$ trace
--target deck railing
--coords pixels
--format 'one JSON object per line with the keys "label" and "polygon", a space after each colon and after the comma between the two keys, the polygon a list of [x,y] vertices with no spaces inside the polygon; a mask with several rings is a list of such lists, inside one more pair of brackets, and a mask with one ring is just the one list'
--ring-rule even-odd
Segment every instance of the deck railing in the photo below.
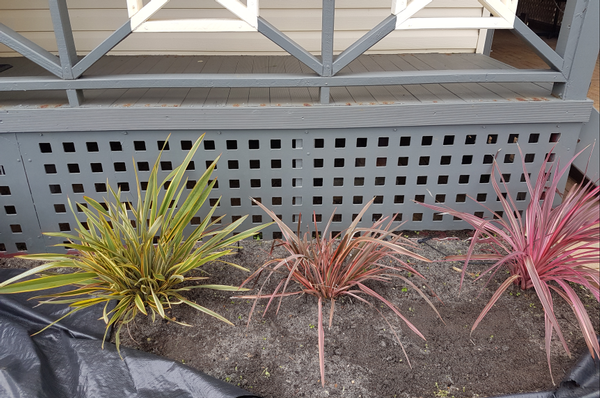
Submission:
{"label": "deck railing", "polygon": [[[492,16],[476,18],[413,18],[416,13],[433,0],[393,0],[389,16],[336,57],[333,52],[335,0],[323,0],[322,13],[321,55],[316,57],[260,16],[258,0],[248,0],[245,5],[237,0],[215,0],[236,15],[240,20],[192,20],[160,21],[149,19],[170,0],[152,0],[144,6],[142,0],[127,0],[130,19],[82,59],[77,56],[66,0],[48,0],[58,47],[58,56],[47,51],[15,31],[0,23],[0,42],[6,45],[50,72],[57,77],[0,77],[0,91],[45,90],[65,90],[71,107],[80,106],[84,100],[83,93],[85,89],[208,87],[320,87],[320,103],[329,103],[330,87],[347,86],[369,86],[438,83],[517,82],[550,82],[554,84],[553,95],[565,99],[585,99],[595,59],[598,53],[598,20],[599,6],[597,0],[569,0],[564,13],[562,26],[556,50],[551,48],[514,15],[518,0],[479,0]],[[283,74],[166,74],[82,76],[91,66],[133,32],[176,32],[188,32],[257,31],[313,70],[315,75]],[[529,44],[551,68],[546,70],[467,70],[397,71],[337,74],[347,65],[393,31],[399,29],[510,29]]]}

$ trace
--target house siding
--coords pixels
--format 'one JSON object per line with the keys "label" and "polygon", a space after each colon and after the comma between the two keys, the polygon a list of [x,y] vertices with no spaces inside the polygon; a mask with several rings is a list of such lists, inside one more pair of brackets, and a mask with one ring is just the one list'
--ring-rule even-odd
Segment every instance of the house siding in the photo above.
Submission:
{"label": "house siding", "polygon": [[[228,32],[224,33],[134,33],[111,51],[111,55],[167,55],[282,55],[286,53],[258,32]],[[480,52],[485,31],[464,29],[460,30],[441,30],[395,31],[372,48],[369,53],[419,53],[423,52],[466,53]],[[68,5],[78,54],[85,55],[128,20],[125,0],[104,0],[100,2],[88,0],[69,0]],[[321,0],[309,0],[298,2],[275,0],[263,0],[260,4],[260,15],[310,52],[319,54],[321,45]],[[0,6],[0,22],[52,52],[57,51],[47,0],[3,0]],[[356,0],[344,0],[337,3],[334,43],[334,53],[340,53],[390,14],[391,0],[371,0],[367,2]],[[218,18],[235,18],[231,13],[213,0],[172,0],[151,19]],[[435,0],[415,17],[477,17],[482,15],[483,9],[478,0]],[[18,56],[9,48],[0,44],[0,56]]]}

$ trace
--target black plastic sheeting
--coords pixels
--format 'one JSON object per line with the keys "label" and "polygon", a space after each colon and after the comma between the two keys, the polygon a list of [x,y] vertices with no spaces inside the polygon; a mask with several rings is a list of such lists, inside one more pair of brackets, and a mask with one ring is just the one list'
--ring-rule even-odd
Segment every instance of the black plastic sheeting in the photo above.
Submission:
{"label": "black plastic sheeting", "polygon": [[555,391],[528,393],[513,395],[506,395],[498,398],[600,398],[600,369],[599,362],[594,360],[587,350],[586,350]]}
{"label": "black plastic sheeting", "polygon": [[[114,344],[107,342],[101,350],[105,324],[100,318],[103,306],[98,305],[71,315],[58,324],[35,336],[30,336],[69,311],[65,305],[37,305],[37,301],[27,299],[40,293],[22,294],[0,295],[0,397],[5,398],[96,398],[100,397],[153,398],[175,397],[182,398],[261,398],[244,390],[180,364],[151,354],[121,347],[121,360]],[[23,270],[0,269],[0,281],[9,279]]]}

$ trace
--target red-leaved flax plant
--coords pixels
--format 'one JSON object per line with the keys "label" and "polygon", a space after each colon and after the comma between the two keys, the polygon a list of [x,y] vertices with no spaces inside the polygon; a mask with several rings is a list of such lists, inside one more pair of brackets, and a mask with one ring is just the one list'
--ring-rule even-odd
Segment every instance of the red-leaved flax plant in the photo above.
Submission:
{"label": "red-leaved flax plant", "polygon": [[[315,221],[313,236],[307,232],[301,237],[299,220],[296,234],[272,212],[259,202],[253,201],[259,206],[278,224],[282,234],[282,239],[275,242],[288,253],[285,257],[271,259],[256,270],[241,286],[265,273],[266,277],[257,295],[236,296],[245,299],[256,299],[249,315],[249,323],[258,299],[268,299],[265,314],[274,299],[279,298],[278,311],[283,297],[301,294],[309,294],[318,298],[318,343],[321,383],[325,385],[323,307],[325,302],[330,301],[329,327],[331,329],[336,299],[343,296],[354,298],[367,304],[379,312],[392,331],[401,347],[410,365],[408,358],[400,340],[387,319],[379,309],[365,298],[371,297],[383,303],[405,322],[408,327],[420,337],[426,339],[415,326],[404,317],[395,305],[366,285],[370,281],[390,282],[393,278],[398,278],[419,293],[441,318],[433,304],[415,283],[402,274],[403,271],[415,274],[424,283],[425,278],[412,267],[402,260],[401,256],[407,256],[425,262],[431,262],[426,258],[408,250],[404,247],[417,248],[413,243],[394,233],[399,227],[392,228],[392,220],[384,225],[386,219],[380,219],[367,229],[356,226],[374,200],[370,200],[347,229],[332,237],[329,230],[333,217],[333,213],[323,233],[319,232]],[[282,277],[272,293],[263,294],[263,289],[273,275]],[[287,286],[293,281],[293,291],[289,292]]]}
{"label": "red-leaved flax plant", "polygon": [[[502,205],[504,218],[482,205],[494,214],[494,219],[484,219],[465,212],[456,211],[445,205],[422,204],[437,212],[443,212],[468,222],[475,230],[467,255],[446,257],[447,260],[464,260],[461,279],[461,288],[469,260],[490,260],[496,262],[477,279],[490,272],[488,283],[505,266],[510,275],[497,289],[472,326],[472,333],[506,289],[512,284],[517,284],[522,290],[533,288],[539,298],[545,313],[545,345],[549,369],[551,374],[550,345],[553,332],[557,334],[566,352],[570,353],[554,313],[552,291],[566,301],[574,312],[591,355],[597,359],[600,355],[599,345],[587,311],[570,283],[580,285],[590,290],[599,302],[599,275],[597,266],[599,259],[599,209],[598,198],[599,188],[591,181],[575,185],[563,195],[558,190],[559,181],[568,171],[572,162],[581,152],[574,157],[561,169],[559,159],[553,165],[549,160],[553,154],[549,153],[544,160],[535,183],[530,180],[520,148],[524,176],[531,199],[523,216],[519,211],[497,164],[494,160],[491,178],[494,190]],[[488,242],[492,254],[474,254],[475,245]],[[562,196],[562,201],[559,205],[553,207],[557,195]],[[504,192],[500,189],[499,180],[503,185]]]}

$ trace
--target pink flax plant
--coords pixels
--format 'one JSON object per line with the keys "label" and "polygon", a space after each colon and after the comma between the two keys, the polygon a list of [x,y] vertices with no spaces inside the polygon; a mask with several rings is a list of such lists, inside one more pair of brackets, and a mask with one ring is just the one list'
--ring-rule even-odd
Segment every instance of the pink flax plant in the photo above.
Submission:
{"label": "pink flax plant", "polygon": [[[575,184],[564,196],[559,193],[558,184],[580,152],[561,169],[559,159],[554,165],[549,161],[553,151],[546,156],[533,186],[528,174],[520,147],[524,176],[530,197],[524,216],[519,212],[497,163],[493,163],[491,177],[493,188],[503,207],[505,219],[482,204],[493,214],[495,219],[487,220],[465,212],[456,211],[444,205],[422,204],[435,211],[446,213],[468,222],[475,230],[467,255],[449,256],[446,260],[464,260],[461,279],[461,287],[470,260],[486,260],[495,262],[478,279],[490,272],[489,282],[503,266],[507,268],[509,276],[497,289],[472,326],[472,333],[506,289],[513,283],[523,289],[534,289],[543,307],[545,315],[545,345],[549,369],[551,374],[550,347],[553,331],[557,334],[567,354],[571,355],[554,313],[552,291],[565,300],[572,309],[577,319],[585,341],[592,357],[598,358],[600,354],[599,344],[587,311],[571,284],[576,284],[587,288],[600,302],[598,265],[599,257],[599,212],[598,197],[599,189],[592,181],[582,184]],[[484,254],[473,254],[476,243],[488,243],[492,253]],[[499,180],[503,183],[504,195],[500,188]],[[554,207],[553,204],[561,198],[562,202]]]}
{"label": "pink flax plant", "polygon": [[[264,315],[275,298],[279,298],[278,311],[283,297],[304,294],[314,295],[318,300],[318,343],[321,383],[325,385],[324,349],[323,304],[328,301],[331,303],[329,314],[329,330],[332,324],[336,299],[346,296],[367,304],[379,312],[394,334],[404,353],[410,367],[410,362],[398,336],[383,313],[366,298],[371,297],[383,303],[402,319],[411,330],[424,340],[425,338],[412,323],[403,316],[396,306],[366,285],[370,281],[390,282],[393,278],[397,278],[416,290],[441,318],[433,304],[418,286],[400,272],[410,272],[424,281],[424,277],[399,256],[407,256],[423,262],[432,262],[426,258],[406,249],[403,245],[413,249],[417,246],[394,232],[400,227],[392,228],[392,220],[384,226],[386,219],[380,219],[368,228],[358,228],[358,223],[373,201],[372,199],[362,210],[348,228],[332,237],[329,230],[333,217],[333,213],[323,232],[319,232],[315,221],[313,236],[307,232],[301,237],[299,220],[296,234],[272,212],[259,202],[253,201],[259,206],[277,223],[282,233],[282,239],[274,242],[288,253],[283,257],[270,259],[243,282],[242,287],[265,272],[267,276],[256,295],[236,297],[255,300],[249,315],[248,324],[259,299],[269,299]],[[263,289],[274,273],[282,277],[272,293],[263,295]],[[295,291],[288,292],[288,284],[295,281]],[[393,260],[385,264],[383,260]]]}

